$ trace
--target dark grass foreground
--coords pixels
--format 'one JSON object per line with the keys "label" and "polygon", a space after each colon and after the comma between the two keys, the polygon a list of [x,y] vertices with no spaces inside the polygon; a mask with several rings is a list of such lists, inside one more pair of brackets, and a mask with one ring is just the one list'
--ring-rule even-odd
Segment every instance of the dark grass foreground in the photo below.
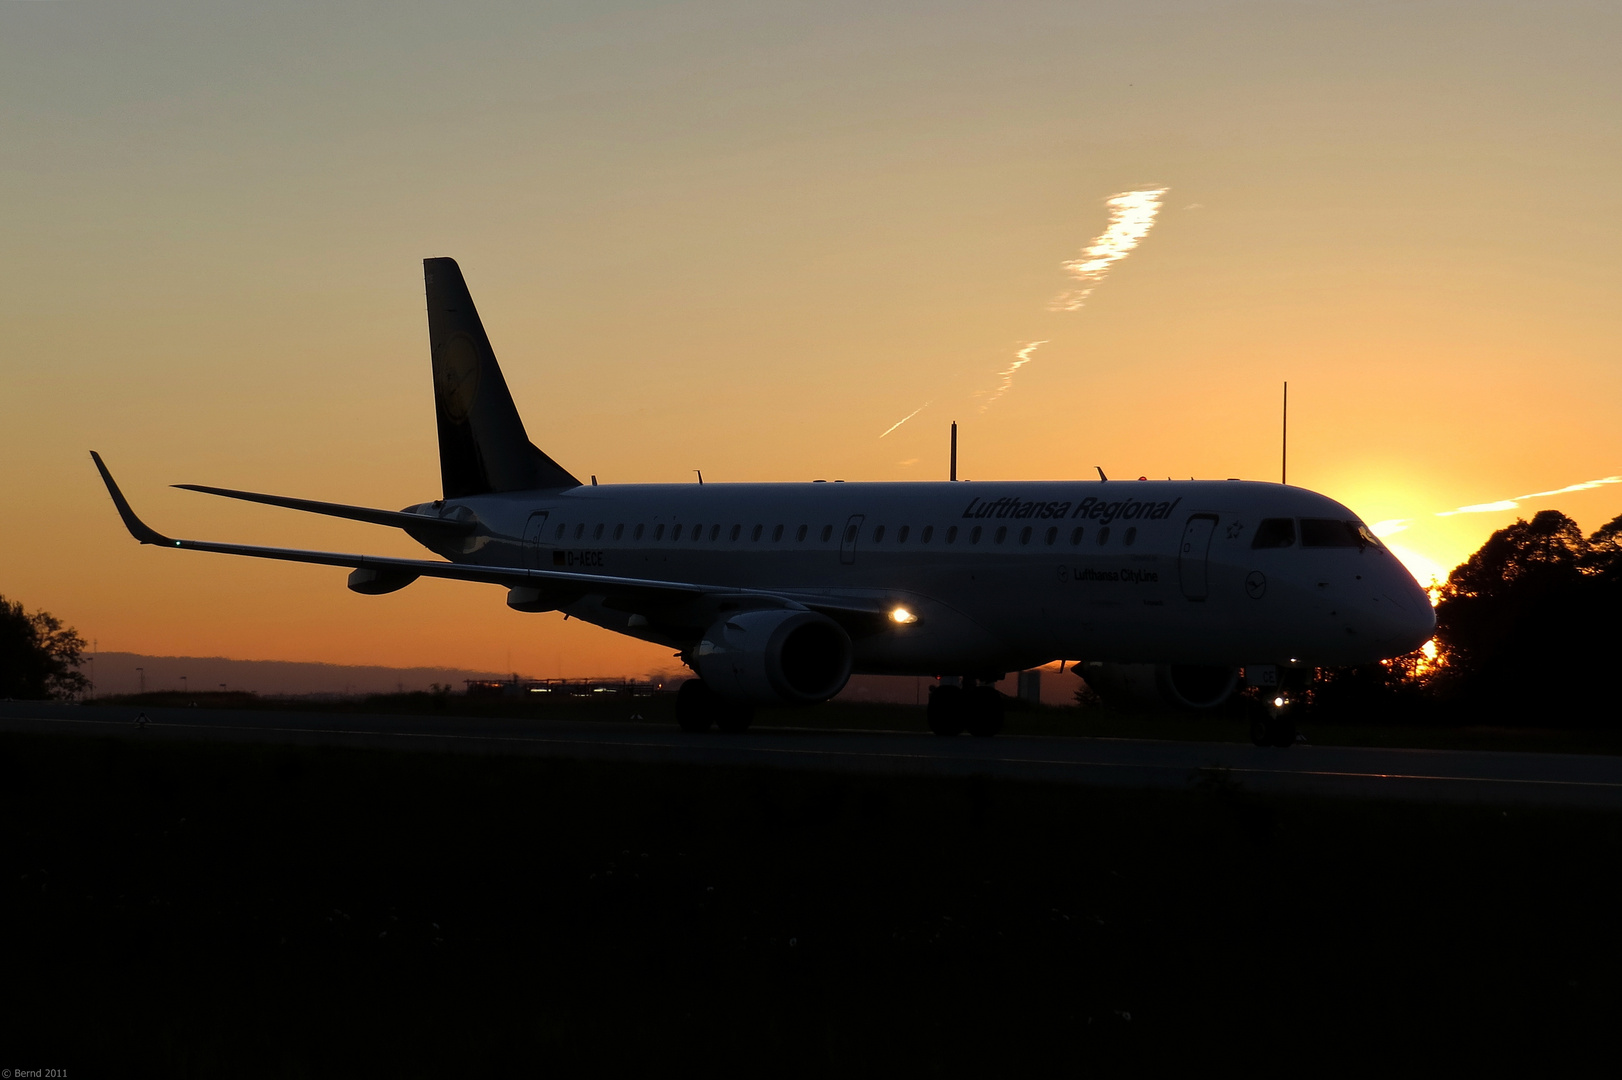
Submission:
{"label": "dark grass foreground", "polygon": [[71,1076],[405,1076],[642,1073],[1049,1075],[1100,1066],[1123,1072],[1172,1061],[1208,1068],[1270,1060],[1315,1071],[1351,1062],[1550,1064],[1609,1042],[1622,956],[1622,819],[1602,814],[1255,799],[1215,775],[1184,795],[934,779],[846,778],[772,771],[5,735],[0,741],[0,844],[5,998],[0,1050],[7,1068],[72,1068]]}

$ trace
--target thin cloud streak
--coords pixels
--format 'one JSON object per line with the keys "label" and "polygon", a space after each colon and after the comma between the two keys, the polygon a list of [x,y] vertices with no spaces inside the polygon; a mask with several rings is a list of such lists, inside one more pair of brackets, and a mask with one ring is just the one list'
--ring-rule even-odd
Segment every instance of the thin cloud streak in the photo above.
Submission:
{"label": "thin cloud streak", "polygon": [[884,431],[878,438],[881,439],[885,437],[927,408],[934,403],[931,401],[913,411]]}
{"label": "thin cloud streak", "polygon": [[1082,287],[1060,294],[1049,304],[1051,311],[1073,311],[1079,309],[1116,262],[1126,257],[1142,240],[1153,226],[1161,206],[1161,198],[1169,188],[1125,191],[1106,200],[1110,213],[1110,220],[1104,232],[1094,239],[1078,258],[1062,264],[1064,268]]}
{"label": "thin cloud streak", "polygon": [[1014,361],[1005,369],[998,373],[1003,381],[979,410],[984,412],[1011,387],[1014,376],[1020,368],[1029,362],[1036,349],[1047,343],[1045,339],[1028,343],[1017,351]]}
{"label": "thin cloud streak", "polygon": [[1505,511],[1518,509],[1522,501],[1544,498],[1598,488],[1603,486],[1622,483],[1622,474],[1583,482],[1556,489],[1517,496],[1512,498],[1493,502],[1464,506],[1453,510],[1438,512],[1435,516],[1444,517],[1472,513],[1483,513]]}

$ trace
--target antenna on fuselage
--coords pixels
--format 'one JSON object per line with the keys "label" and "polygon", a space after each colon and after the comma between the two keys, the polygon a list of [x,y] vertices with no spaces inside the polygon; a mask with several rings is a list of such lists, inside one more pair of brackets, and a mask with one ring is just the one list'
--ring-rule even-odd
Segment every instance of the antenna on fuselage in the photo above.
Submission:
{"label": "antenna on fuselage", "polygon": [[949,480],[955,482],[957,478],[957,461],[958,427],[957,423],[954,419],[950,426]]}
{"label": "antenna on fuselage", "polygon": [[695,472],[697,476],[697,481],[700,486],[704,485],[703,484],[702,471],[695,469]]}
{"label": "antenna on fuselage", "polygon": [[1107,482],[1107,477],[1100,466],[1095,465],[1095,469],[1098,471],[1099,477],[1101,482]]}
{"label": "antenna on fuselage", "polygon": [[1281,484],[1287,484],[1287,445],[1288,423],[1288,382],[1284,380],[1283,387],[1282,432],[1281,447]]}

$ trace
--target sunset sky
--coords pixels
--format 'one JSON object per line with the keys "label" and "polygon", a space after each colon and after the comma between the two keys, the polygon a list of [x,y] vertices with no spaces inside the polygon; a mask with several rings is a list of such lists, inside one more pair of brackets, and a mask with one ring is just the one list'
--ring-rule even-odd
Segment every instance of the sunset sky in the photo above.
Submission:
{"label": "sunset sky", "polygon": [[1622,6],[1613,3],[741,4],[104,3],[0,0],[0,478],[0,594],[57,613],[106,650],[592,675],[671,668],[669,652],[552,615],[514,614],[497,587],[426,581],[384,598],[349,594],[342,570],[140,548],[121,528],[86,452],[99,449],[144,517],[172,535],[409,555],[422,551],[396,532],[171,490],[184,481],[395,508],[439,495],[421,258],[459,260],[534,441],[571,471],[613,482],[856,480],[945,479],[948,422],[961,422],[960,475],[975,479],[1131,476],[1279,479],[1279,386],[1290,381],[1290,481],[1334,496],[1385,530],[1413,567],[1442,575],[1515,516],[1560,508],[1590,531],[1622,511],[1622,481],[1441,516],[1622,475]]}

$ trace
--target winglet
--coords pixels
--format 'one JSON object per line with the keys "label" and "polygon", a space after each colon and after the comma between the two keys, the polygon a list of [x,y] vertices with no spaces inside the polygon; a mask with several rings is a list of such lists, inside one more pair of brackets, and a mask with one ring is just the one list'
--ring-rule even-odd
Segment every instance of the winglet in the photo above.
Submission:
{"label": "winglet", "polygon": [[120,490],[98,453],[91,450],[91,456],[128,531],[142,544],[157,544],[174,546],[177,542],[153,530],[139,519]]}

